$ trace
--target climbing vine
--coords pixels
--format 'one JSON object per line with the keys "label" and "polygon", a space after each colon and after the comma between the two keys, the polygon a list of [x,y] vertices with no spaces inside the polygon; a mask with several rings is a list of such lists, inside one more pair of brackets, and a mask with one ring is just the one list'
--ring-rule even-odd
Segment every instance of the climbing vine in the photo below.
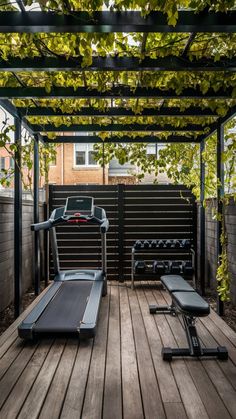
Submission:
{"label": "climbing vine", "polygon": [[[128,161],[139,167],[138,180],[148,173],[152,173],[156,182],[159,174],[165,172],[174,183],[182,183],[191,188],[196,197],[199,198],[199,146],[193,143],[177,144],[169,144],[167,139],[192,124],[200,125],[199,131],[181,131],[181,137],[196,140],[200,135],[208,134],[218,117],[224,117],[232,106],[236,106],[236,74],[230,71],[117,71],[89,71],[94,57],[136,57],[140,63],[146,58],[157,59],[173,56],[196,63],[200,60],[211,60],[216,63],[220,61],[227,66],[228,61],[236,56],[236,33],[197,33],[186,50],[191,33],[164,33],[0,33],[0,60],[7,62],[14,59],[55,57],[73,61],[79,66],[77,71],[27,71],[22,68],[19,72],[1,71],[0,87],[43,87],[48,97],[41,99],[13,99],[13,104],[26,112],[26,121],[41,127],[41,133],[47,135],[51,139],[55,138],[55,133],[49,133],[44,129],[45,124],[50,124],[56,128],[64,126],[94,124],[105,129],[95,134],[105,141],[114,135],[120,139],[120,144],[106,143],[104,149],[101,143],[94,145],[98,162],[107,164],[115,156],[122,165]],[[76,11],[87,11],[92,16],[93,11],[106,10],[110,11],[131,10],[139,10],[144,17],[153,10],[164,13],[170,26],[175,26],[178,20],[179,9],[191,9],[196,13],[203,11],[225,12],[236,7],[235,0],[150,0],[146,3],[142,0],[38,0],[23,0],[31,11],[39,7],[43,10],[57,13],[72,14]],[[54,87],[70,87],[75,91],[81,87],[101,93],[120,87],[129,87],[133,93],[139,87],[151,89],[156,88],[163,92],[172,91],[174,99],[164,99],[159,97],[133,98],[118,97],[110,99],[100,97],[94,98],[58,99],[52,96]],[[20,151],[23,169],[22,174],[25,188],[30,188],[32,181],[33,142],[31,136],[26,136],[20,150],[16,149],[16,145],[11,143],[9,135],[12,128],[4,124],[0,136],[0,147],[6,148],[13,159],[16,151]],[[226,148],[222,156],[226,168],[225,188],[227,195],[236,196],[236,142],[235,133],[229,130],[233,127],[228,124],[226,131]],[[217,186],[216,169],[216,135],[208,139],[203,156],[206,163],[205,199],[216,195]],[[75,114],[83,108],[92,108],[96,111],[105,111],[111,107],[127,109],[133,111],[133,116],[125,117],[80,117]],[[217,276],[219,283],[218,291],[222,299],[228,299],[229,278],[227,274],[227,265],[226,244],[224,244]],[[40,172],[47,182],[49,165],[55,158],[55,144],[40,144]],[[213,116],[160,116],[159,112],[164,107],[168,109],[174,107],[182,111],[195,107],[203,111],[210,110]],[[145,138],[148,134],[165,144],[157,156],[147,154]],[[36,107],[49,108],[59,114],[64,112],[72,116],[27,116],[28,109]],[[116,132],[111,135],[104,127],[111,124],[129,125],[131,129],[126,132]],[[11,184],[14,170],[2,171],[0,182],[6,186]],[[169,125],[173,127],[172,132],[152,132],[147,126],[154,124],[160,126]],[[188,97],[180,98],[185,89],[201,92],[202,98],[196,99]],[[0,10],[18,10],[14,2],[0,0]],[[217,99],[207,98],[207,93],[225,92],[227,99]],[[122,138],[127,137],[135,140],[137,135],[145,141],[141,143],[122,143]],[[153,108],[157,113],[151,117],[142,117],[142,110]],[[132,124],[140,124],[139,132],[132,130]],[[141,124],[146,124],[146,129],[142,131]]]}
{"label": "climbing vine", "polygon": [[[0,148],[3,148],[8,156],[18,165],[18,161],[16,158],[16,154],[20,154],[21,163],[18,167],[20,171],[24,190],[29,190],[32,194],[32,187],[33,177],[32,173],[33,169],[33,155],[34,139],[25,131],[22,136],[22,143],[21,145],[13,143],[10,135],[14,130],[14,126],[7,123],[7,116],[4,122],[3,120],[0,136]],[[45,183],[48,183],[48,176],[50,164],[56,157],[56,148],[54,144],[45,144],[39,143],[40,169],[40,176],[44,177]],[[7,188],[11,186],[14,178],[14,167],[9,167],[8,169],[2,168],[0,172],[0,184]]]}

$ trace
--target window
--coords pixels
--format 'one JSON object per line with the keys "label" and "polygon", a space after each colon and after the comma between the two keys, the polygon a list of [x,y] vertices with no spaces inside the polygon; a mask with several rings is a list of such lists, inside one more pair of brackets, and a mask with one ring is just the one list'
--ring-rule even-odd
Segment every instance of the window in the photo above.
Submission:
{"label": "window", "polygon": [[5,169],[5,157],[1,157],[0,160],[0,170]]}
{"label": "window", "polygon": [[157,157],[157,159],[159,155],[159,151],[165,146],[162,144],[148,144],[147,147],[147,155],[152,155]]}
{"label": "window", "polygon": [[14,160],[11,156],[10,158],[10,168],[13,169],[14,169]]}
{"label": "window", "polygon": [[75,156],[74,160],[75,162],[75,166],[97,166],[98,164],[95,159],[95,153],[93,149],[93,144],[75,144],[75,149],[74,147],[75,152]]}
{"label": "window", "polygon": [[157,145],[155,144],[148,144],[147,147],[147,155],[151,155],[156,156],[157,154]]}

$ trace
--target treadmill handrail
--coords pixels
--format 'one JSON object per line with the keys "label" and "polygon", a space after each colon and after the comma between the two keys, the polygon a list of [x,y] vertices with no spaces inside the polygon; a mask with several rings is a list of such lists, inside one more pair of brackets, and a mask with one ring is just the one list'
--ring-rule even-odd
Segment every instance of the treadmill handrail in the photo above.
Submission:
{"label": "treadmill handrail", "polygon": [[103,234],[107,232],[109,228],[109,222],[107,218],[106,218],[102,220],[102,224],[100,226],[101,233],[103,233]]}
{"label": "treadmill handrail", "polygon": [[48,220],[40,223],[32,224],[31,226],[31,230],[33,231],[48,230],[52,227],[52,223],[50,219]]}
{"label": "treadmill handrail", "polygon": [[49,220],[35,224],[31,224],[31,230],[33,231],[48,230],[55,226],[62,224],[71,223],[69,222],[78,220],[78,225],[80,220],[82,221],[91,222],[91,223],[100,225],[100,229],[103,234],[107,232],[109,228],[109,222],[107,218],[99,219],[97,217],[93,216],[88,216],[82,215],[78,217],[76,217],[72,215],[73,216],[63,216],[56,219],[50,218]]}

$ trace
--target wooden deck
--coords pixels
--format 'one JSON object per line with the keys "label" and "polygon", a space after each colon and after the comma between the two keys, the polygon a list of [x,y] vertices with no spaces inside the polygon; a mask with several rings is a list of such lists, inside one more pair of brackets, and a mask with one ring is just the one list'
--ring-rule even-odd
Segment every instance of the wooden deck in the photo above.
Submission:
{"label": "wooden deck", "polygon": [[104,298],[101,306],[98,330],[95,340],[79,343],[74,339],[50,339],[40,341],[36,344],[22,342],[17,336],[18,319],[0,338],[0,418],[21,418],[34,419],[73,418],[94,419],[98,418],[115,419],[168,418],[173,419],[192,418],[203,419],[207,418],[218,419],[236,418],[236,334],[214,312],[207,318],[198,321],[198,330],[204,345],[209,346],[218,344],[227,346],[230,357],[229,361],[181,359],[174,360],[171,364],[162,361],[161,354],[162,345],[175,347],[186,345],[185,333],[177,317],[159,315],[151,316],[148,311],[148,304],[157,302],[161,304],[167,299],[166,293],[152,287],[139,287],[133,292],[127,285],[113,285],[109,286],[109,295]]}

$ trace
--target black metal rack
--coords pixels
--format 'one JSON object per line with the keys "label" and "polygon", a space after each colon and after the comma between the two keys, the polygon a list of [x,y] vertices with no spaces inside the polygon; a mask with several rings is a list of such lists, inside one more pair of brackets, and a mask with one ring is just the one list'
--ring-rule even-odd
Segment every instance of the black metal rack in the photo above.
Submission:
{"label": "black metal rack", "polygon": [[[135,279],[143,279],[144,275],[148,277],[149,280],[153,279],[158,280],[158,274],[148,271],[145,272],[145,274],[139,274],[135,273],[135,263],[136,259],[135,256],[136,254],[143,255],[147,254],[151,255],[152,254],[157,257],[162,256],[167,256],[167,258],[160,259],[163,261],[168,259],[168,255],[172,256],[172,261],[179,261],[184,260],[180,257],[188,255],[191,257],[193,272],[191,279],[195,288],[196,288],[195,267],[195,251],[193,247],[185,248],[151,248],[147,248],[141,247],[143,248],[138,249],[133,246],[131,252],[131,288],[134,289],[134,285]],[[173,258],[176,254],[176,259]]]}

